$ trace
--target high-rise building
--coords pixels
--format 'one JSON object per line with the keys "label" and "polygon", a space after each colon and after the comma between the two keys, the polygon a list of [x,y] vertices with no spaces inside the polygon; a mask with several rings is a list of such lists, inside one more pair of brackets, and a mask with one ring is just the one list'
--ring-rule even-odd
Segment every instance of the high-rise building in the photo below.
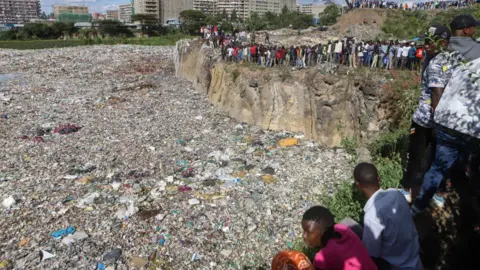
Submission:
{"label": "high-rise building", "polygon": [[54,18],[55,16],[56,21],[67,22],[90,22],[92,19],[92,15],[88,13],[88,7],[84,6],[54,5],[53,8]]}
{"label": "high-rise building", "polygon": [[119,11],[117,10],[107,10],[106,13],[106,19],[109,20],[118,20],[119,18]]}
{"label": "high-rise building", "polygon": [[64,13],[79,14],[83,14],[88,13],[88,7],[86,6],[80,6],[60,5],[54,5],[53,8],[53,12],[55,17],[56,17],[60,14]]}
{"label": "high-rise building", "polygon": [[31,20],[38,19],[40,15],[40,0],[0,0],[0,23],[4,24],[8,24],[25,23]]}
{"label": "high-rise building", "polygon": [[194,0],[160,0],[161,2],[161,7],[163,16],[162,23],[164,23],[168,20],[174,20],[179,18],[180,12],[193,9],[193,4]]}
{"label": "high-rise building", "polygon": [[204,14],[209,15],[215,15],[217,10],[216,9],[217,0],[194,0],[193,3],[193,9],[196,10],[202,11]]}
{"label": "high-rise building", "polygon": [[297,9],[296,0],[217,0],[216,8],[218,12],[223,13],[224,9],[228,16],[235,10],[237,14],[237,17],[245,20],[254,12],[258,13],[260,16],[267,12],[272,12],[277,14],[281,13],[281,12],[285,5],[289,10],[294,11]]}
{"label": "high-rise building", "polygon": [[133,9],[131,4],[126,4],[124,5],[119,5],[118,15],[118,19],[122,22],[126,23],[130,23],[131,21],[131,20]]}
{"label": "high-rise building", "polygon": [[159,19],[159,20],[163,21],[163,19],[161,9],[161,2],[164,0],[135,0],[133,6],[134,10],[134,14],[143,14],[152,15]]}
{"label": "high-rise building", "polygon": [[[297,10],[296,0],[156,0],[161,2],[160,7],[163,19],[162,22],[171,19],[178,19],[181,11],[192,9],[199,10],[208,15],[221,14],[225,10],[228,16],[235,10],[239,19],[247,19],[253,11],[261,15],[269,11],[275,13],[280,13],[285,5],[289,10],[293,11]],[[135,9],[135,13],[137,13],[136,8]]]}

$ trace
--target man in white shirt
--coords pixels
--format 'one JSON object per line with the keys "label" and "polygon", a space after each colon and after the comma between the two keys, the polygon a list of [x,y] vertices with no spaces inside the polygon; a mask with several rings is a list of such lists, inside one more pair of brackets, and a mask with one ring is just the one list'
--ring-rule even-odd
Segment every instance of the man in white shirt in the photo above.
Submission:
{"label": "man in white shirt", "polygon": [[342,53],[342,49],[343,43],[341,41],[337,41],[335,45],[334,51],[335,55],[335,58],[338,63],[340,63],[340,58]]}
{"label": "man in white shirt", "polygon": [[231,46],[227,49],[228,55],[228,59],[231,63],[233,60],[233,54],[234,50],[232,46]]}
{"label": "man in white shirt", "polygon": [[402,49],[403,51],[402,46],[402,45],[397,42],[396,47],[395,45],[396,53],[396,67],[397,69],[401,67]]}
{"label": "man in white shirt", "polygon": [[[412,217],[408,203],[403,195],[395,189],[384,190],[380,188],[380,179],[376,168],[373,164],[365,163],[359,163],[354,170],[354,177],[357,187],[368,199],[365,205],[364,228],[362,240],[370,255],[381,269],[416,270],[423,270],[423,266],[419,254],[420,248],[417,231]],[[384,267],[386,263],[391,267]]]}
{"label": "man in white shirt", "polygon": [[409,49],[410,51],[411,47],[409,43],[405,43],[405,44],[402,49],[401,58],[401,66],[402,68],[406,68],[406,64],[407,64]]}

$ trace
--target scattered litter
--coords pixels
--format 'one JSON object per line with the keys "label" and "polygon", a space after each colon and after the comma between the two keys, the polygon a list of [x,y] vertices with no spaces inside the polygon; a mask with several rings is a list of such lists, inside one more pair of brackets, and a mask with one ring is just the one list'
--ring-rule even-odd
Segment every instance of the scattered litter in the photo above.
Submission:
{"label": "scattered litter", "polygon": [[187,186],[180,186],[179,188],[178,186],[178,191],[183,192],[193,191],[192,190],[192,188]]}
{"label": "scattered litter", "polygon": [[225,249],[221,251],[220,254],[225,257],[229,257],[231,255],[232,251],[232,250]]}
{"label": "scattered litter", "polygon": [[103,256],[103,261],[109,263],[114,263],[120,258],[122,254],[122,250],[119,248],[114,248]]}
{"label": "scattered litter", "polygon": [[281,147],[287,147],[294,146],[298,144],[298,139],[296,138],[286,138],[278,141],[278,145]]}
{"label": "scattered litter", "polygon": [[[175,76],[172,63],[175,47],[136,46],[132,45],[111,46],[105,45],[29,51],[2,50],[0,58],[6,61],[8,72],[22,72],[21,79],[0,84],[0,94],[9,98],[8,104],[0,114],[8,114],[8,120],[0,119],[7,133],[1,149],[7,154],[0,159],[1,202],[12,196],[8,205],[0,204],[2,229],[12,235],[2,248],[3,259],[10,259],[10,268],[35,269],[67,268],[72,269],[129,269],[133,256],[146,259],[151,253],[156,255],[143,269],[241,269],[245,266],[261,265],[279,250],[286,247],[286,241],[294,241],[288,232],[295,231],[296,238],[300,235],[299,214],[319,198],[314,187],[334,187],[334,182],[350,178],[352,166],[345,156],[334,150],[322,147],[295,133],[267,130],[234,120],[228,113],[211,105],[207,96],[196,91],[191,84]],[[49,234],[74,224],[76,230],[57,239]],[[57,257],[40,263],[39,249]],[[295,138],[297,143],[285,148],[280,141],[288,138]],[[106,255],[117,247],[122,251],[119,256]],[[97,109],[97,101],[103,97],[105,108]],[[33,93],[32,89],[52,88],[54,90]],[[62,126],[69,123],[82,129]],[[222,102],[230,97],[221,95]],[[306,162],[306,156],[311,156],[311,162]]]}
{"label": "scattered litter", "polygon": [[196,205],[200,204],[200,201],[196,199],[190,199],[189,202],[190,205]]}
{"label": "scattered litter", "polygon": [[72,124],[68,124],[66,125],[62,125],[55,128],[53,132],[56,133],[58,133],[64,135],[76,132],[80,130],[82,128]]}
{"label": "scattered litter", "polygon": [[130,266],[136,268],[136,269],[140,269],[147,265],[149,261],[139,257],[134,257],[131,259]]}
{"label": "scattered litter", "polygon": [[166,214],[159,214],[155,216],[155,219],[159,221],[162,221],[164,219],[165,215]]}
{"label": "scattered litter", "polygon": [[271,174],[271,175],[275,174],[275,169],[269,166],[265,167],[267,168],[262,169],[262,173],[267,174]]}
{"label": "scattered litter", "polygon": [[95,192],[88,195],[81,199],[78,203],[78,207],[83,208],[87,207],[89,205],[94,203],[95,199],[99,197],[100,195],[99,193]]}
{"label": "scattered litter", "polygon": [[74,226],[70,226],[70,227],[53,232],[50,235],[55,238],[58,239],[62,238],[62,237],[67,235],[72,234],[75,232],[75,228]]}
{"label": "scattered litter", "polygon": [[195,261],[200,260],[200,256],[196,253],[195,252],[192,256],[192,259],[190,260]]}
{"label": "scattered litter", "polygon": [[42,261],[56,257],[56,255],[44,250],[41,250],[41,259]]}
{"label": "scattered litter", "polygon": [[92,175],[87,176],[81,177],[75,180],[75,183],[78,184],[84,185],[87,184],[91,181],[95,179],[96,178]]}
{"label": "scattered litter", "polygon": [[111,185],[113,189],[113,190],[117,191],[120,187],[122,184],[121,182],[114,182],[112,183],[111,184]]}
{"label": "scattered litter", "polygon": [[5,208],[9,208],[13,206],[14,204],[15,206],[16,200],[12,197],[14,196],[10,196],[6,198],[3,201],[3,205]]}
{"label": "scattered litter", "polygon": [[21,240],[18,245],[19,247],[23,247],[23,246],[27,245],[30,240],[29,238],[25,238]]}
{"label": "scattered litter", "polygon": [[10,267],[10,262],[8,260],[4,260],[0,262],[0,269],[6,269]]}
{"label": "scattered litter", "polygon": [[275,182],[275,179],[273,175],[269,174],[265,174],[260,177],[262,181],[266,183],[267,184],[271,184]]}

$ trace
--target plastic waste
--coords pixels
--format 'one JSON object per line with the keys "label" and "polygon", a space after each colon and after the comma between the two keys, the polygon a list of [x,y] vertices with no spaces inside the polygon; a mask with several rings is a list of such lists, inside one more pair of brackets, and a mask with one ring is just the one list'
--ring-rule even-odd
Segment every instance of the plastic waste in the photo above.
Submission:
{"label": "plastic waste", "polygon": [[10,196],[6,198],[5,198],[2,203],[5,208],[9,208],[13,206],[14,204],[15,206],[16,200],[12,197],[14,196]]}
{"label": "plastic waste", "polygon": [[189,202],[190,205],[196,205],[200,204],[200,201],[197,199],[190,199]]}
{"label": "plastic waste", "polygon": [[294,146],[298,144],[298,139],[296,138],[286,138],[278,141],[278,145],[281,147],[287,147]]}
{"label": "plastic waste", "polygon": [[75,232],[75,227],[73,226],[69,226],[68,228],[62,229],[51,233],[50,235],[57,239],[63,238],[62,237],[67,235],[72,234]]}
{"label": "plastic waste", "polygon": [[41,259],[42,261],[52,258],[56,257],[56,255],[44,250],[41,250],[41,255],[42,259]]}
{"label": "plastic waste", "polygon": [[82,128],[72,124],[68,124],[66,125],[62,125],[55,128],[53,132],[56,133],[58,133],[64,135],[76,132],[80,130]]}
{"label": "plastic waste", "polygon": [[122,250],[119,248],[114,248],[103,256],[103,261],[109,263],[114,263],[119,259],[122,254]]}
{"label": "plastic waste", "polygon": [[163,237],[161,240],[160,238],[159,245],[163,247],[165,245],[166,241],[165,237],[164,239]]}
{"label": "plastic waste", "polygon": [[179,188],[178,186],[178,191],[181,192],[185,192],[192,191],[192,188],[188,186],[180,186]]}
{"label": "plastic waste", "polygon": [[223,185],[224,188],[231,188],[242,182],[240,178],[234,178],[230,180]]}
{"label": "plastic waste", "polygon": [[200,256],[196,253],[195,252],[192,256],[192,259],[190,260],[195,261],[200,260]]}
{"label": "plastic waste", "polygon": [[95,193],[92,193],[83,198],[78,202],[77,206],[81,208],[84,208],[91,204],[93,204],[95,199],[99,197],[101,195],[97,192],[93,192]]}
{"label": "plastic waste", "polygon": [[148,264],[148,260],[143,259],[143,258],[138,257],[134,257],[131,259],[130,266],[135,268],[137,269],[141,269]]}

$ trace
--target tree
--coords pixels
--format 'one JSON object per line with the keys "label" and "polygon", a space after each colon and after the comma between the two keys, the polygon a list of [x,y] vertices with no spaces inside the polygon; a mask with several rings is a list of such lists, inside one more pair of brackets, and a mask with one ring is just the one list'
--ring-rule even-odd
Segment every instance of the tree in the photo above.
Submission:
{"label": "tree", "polygon": [[98,22],[98,29],[100,34],[104,37],[132,37],[133,33],[125,26],[120,22],[115,20],[103,20]]}
{"label": "tree", "polygon": [[288,13],[289,11],[289,10],[286,4],[285,4],[282,9],[281,14],[284,15]]}
{"label": "tree", "polygon": [[132,22],[140,22],[142,35],[152,35],[153,31],[154,28],[160,24],[160,23],[156,16],[155,15],[147,14],[136,14],[132,16]]}
{"label": "tree", "polygon": [[181,27],[182,31],[191,35],[194,35],[199,33],[200,29],[206,22],[207,18],[205,14],[198,10],[185,10],[181,12],[180,11],[180,15]]}
{"label": "tree", "polygon": [[331,4],[327,6],[323,12],[319,14],[319,16],[320,24],[323,26],[331,25],[336,23],[338,18],[340,15],[340,11],[337,5],[333,4]]}
{"label": "tree", "polygon": [[265,21],[261,18],[260,17],[257,12],[252,12],[250,16],[246,21],[245,23],[247,27],[247,30],[252,31],[256,31],[265,29],[266,25]]}
{"label": "tree", "polygon": [[292,27],[295,29],[303,29],[307,28],[313,24],[313,16],[309,14],[305,14],[296,12],[297,13],[295,17],[292,22]]}
{"label": "tree", "polygon": [[228,16],[225,7],[222,12],[222,19],[224,20],[228,20]]}
{"label": "tree", "polygon": [[42,12],[40,16],[40,20],[41,19],[45,20],[48,19],[48,17],[45,12]]}
{"label": "tree", "polygon": [[235,22],[238,20],[237,15],[237,13],[235,9],[234,8],[230,16],[230,21]]}

